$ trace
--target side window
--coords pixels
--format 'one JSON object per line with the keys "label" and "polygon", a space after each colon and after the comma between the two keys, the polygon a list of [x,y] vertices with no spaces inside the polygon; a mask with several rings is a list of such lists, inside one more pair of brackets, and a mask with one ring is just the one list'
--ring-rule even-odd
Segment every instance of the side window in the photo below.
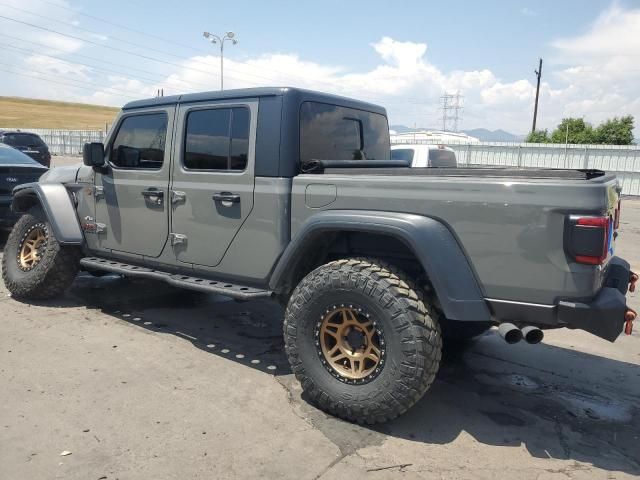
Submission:
{"label": "side window", "polygon": [[210,170],[223,170],[227,169],[229,150],[229,135],[230,109],[212,109],[210,110],[198,110],[190,112],[187,117],[184,161],[184,165],[187,169]]}
{"label": "side window", "polygon": [[167,116],[164,112],[155,114],[144,114],[125,117],[120,126],[111,148],[110,162],[116,167],[127,169],[160,169],[163,165],[167,127]]}
{"label": "side window", "polygon": [[387,119],[384,115],[335,105],[313,102],[303,102],[300,111],[300,158],[302,162],[324,159],[347,160],[384,160],[389,159],[390,149]]}
{"label": "side window", "polygon": [[250,111],[242,106],[236,108],[218,108],[203,110],[195,110],[188,113],[186,121],[184,148],[184,165],[186,169],[207,170],[232,170],[241,171],[246,168],[248,158]]}
{"label": "side window", "polygon": [[391,152],[391,160],[402,160],[412,162],[414,155],[414,149],[392,149]]}

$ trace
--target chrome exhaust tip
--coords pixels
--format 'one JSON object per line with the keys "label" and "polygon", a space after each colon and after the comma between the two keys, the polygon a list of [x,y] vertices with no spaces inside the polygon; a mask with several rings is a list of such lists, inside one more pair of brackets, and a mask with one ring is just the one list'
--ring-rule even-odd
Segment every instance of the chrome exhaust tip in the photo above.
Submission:
{"label": "chrome exhaust tip", "polygon": [[505,341],[509,344],[513,344],[517,343],[523,339],[523,333],[518,327],[513,324],[509,323],[503,323],[499,325],[498,330],[499,333]]}
{"label": "chrome exhaust tip", "polygon": [[541,342],[544,338],[544,334],[542,330],[537,327],[531,326],[526,326],[521,330],[524,338],[527,343],[532,344],[537,344]]}

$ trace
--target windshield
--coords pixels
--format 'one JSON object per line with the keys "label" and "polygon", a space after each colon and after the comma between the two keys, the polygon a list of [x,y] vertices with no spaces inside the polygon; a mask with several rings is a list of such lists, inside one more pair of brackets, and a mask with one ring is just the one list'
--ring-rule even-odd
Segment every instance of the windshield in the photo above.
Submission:
{"label": "windshield", "polygon": [[14,133],[10,134],[5,134],[3,142],[11,146],[22,147],[43,147],[44,145],[43,141],[38,136],[34,134],[18,133]]}
{"label": "windshield", "polygon": [[38,162],[34,160],[25,154],[13,148],[1,145],[0,146],[0,164],[24,165],[41,166]]}

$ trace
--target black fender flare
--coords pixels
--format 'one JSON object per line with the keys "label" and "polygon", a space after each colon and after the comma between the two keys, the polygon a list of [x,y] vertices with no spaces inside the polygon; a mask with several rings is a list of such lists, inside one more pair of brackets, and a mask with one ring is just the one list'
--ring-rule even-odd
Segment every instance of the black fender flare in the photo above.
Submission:
{"label": "black fender flare", "polygon": [[15,188],[13,192],[12,210],[16,213],[26,213],[33,205],[40,204],[53,230],[55,237],[61,245],[82,245],[84,239],[77,216],[75,208],[68,191],[64,185],[59,183],[46,183],[42,184],[38,182],[21,185]]}
{"label": "black fender flare", "polygon": [[311,241],[319,233],[335,231],[356,231],[390,235],[404,242],[413,252],[421,263],[435,290],[446,318],[451,320],[468,321],[491,321],[491,315],[474,272],[461,246],[450,230],[438,220],[421,215],[391,212],[348,210],[330,210],[317,213],[304,222],[278,261],[269,282],[272,290],[277,292],[284,282],[287,273],[304,251],[306,241]]}

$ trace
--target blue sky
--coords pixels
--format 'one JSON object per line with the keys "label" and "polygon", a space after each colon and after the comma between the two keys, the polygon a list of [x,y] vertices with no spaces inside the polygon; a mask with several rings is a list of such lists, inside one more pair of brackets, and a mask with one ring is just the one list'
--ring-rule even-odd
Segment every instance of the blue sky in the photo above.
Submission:
{"label": "blue sky", "polygon": [[612,115],[640,114],[639,68],[634,66],[640,57],[640,3],[628,1],[534,1],[434,2],[418,1],[230,2],[191,1],[165,3],[116,0],[107,3],[90,0],[0,0],[0,42],[5,47],[0,52],[0,95],[14,95],[119,105],[130,99],[154,95],[159,87],[167,94],[219,88],[219,61],[216,48],[201,37],[204,30],[219,33],[233,29],[240,43],[226,46],[226,84],[229,88],[270,85],[297,85],[361,98],[388,106],[392,124],[439,126],[439,98],[442,93],[458,91],[466,97],[462,128],[486,127],[524,133],[529,129],[538,56],[545,58],[539,125],[551,129],[564,115],[583,116],[594,124]]}

